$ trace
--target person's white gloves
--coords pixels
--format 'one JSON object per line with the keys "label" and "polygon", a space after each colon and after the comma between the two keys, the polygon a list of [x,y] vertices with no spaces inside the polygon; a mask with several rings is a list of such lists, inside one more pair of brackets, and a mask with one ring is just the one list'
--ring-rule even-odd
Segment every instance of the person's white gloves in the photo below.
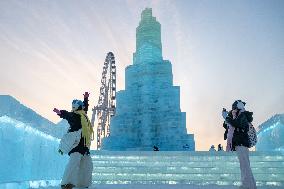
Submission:
{"label": "person's white gloves", "polygon": [[228,112],[226,111],[222,111],[222,116],[225,120],[228,115]]}

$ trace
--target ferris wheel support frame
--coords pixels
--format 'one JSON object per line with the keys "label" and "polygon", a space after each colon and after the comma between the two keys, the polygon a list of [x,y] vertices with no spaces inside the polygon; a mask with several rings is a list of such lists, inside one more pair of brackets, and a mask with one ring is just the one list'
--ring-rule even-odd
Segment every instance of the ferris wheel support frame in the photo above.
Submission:
{"label": "ferris wheel support frame", "polygon": [[91,120],[92,125],[93,127],[95,122],[96,116],[98,121],[97,130],[97,149],[100,149],[102,144],[102,139],[109,136],[110,134],[110,121],[111,117],[115,115],[116,105],[116,71],[115,58],[113,53],[109,52],[106,57],[105,60],[103,67],[102,77],[101,82],[100,93],[98,101],[98,103],[93,109],[92,119]]}

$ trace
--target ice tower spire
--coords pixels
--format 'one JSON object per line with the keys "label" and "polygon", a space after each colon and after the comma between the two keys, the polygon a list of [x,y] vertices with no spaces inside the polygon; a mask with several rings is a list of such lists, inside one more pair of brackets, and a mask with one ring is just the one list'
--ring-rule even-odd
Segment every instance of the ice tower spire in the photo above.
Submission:
{"label": "ice tower spire", "polygon": [[133,57],[133,65],[129,65],[125,70],[125,90],[117,91],[116,106],[116,114],[110,119],[110,136],[103,139],[101,150],[152,150],[154,145],[162,151],[171,150],[175,151],[188,150],[195,150],[194,134],[187,134],[186,123],[186,112],[181,112],[180,105],[180,86],[173,86],[172,63],[168,60],[163,60],[162,55],[161,32],[161,26],[152,15],[152,9],[146,8],[141,15],[141,20],[136,30],[136,51]]}
{"label": "ice tower spire", "polygon": [[141,20],[138,27],[136,29],[136,51],[133,56],[133,63],[135,64],[151,62],[161,62],[162,60],[162,54],[161,33],[161,27],[160,23],[156,20],[156,18],[152,16],[152,10],[151,8],[147,8],[141,12]]}

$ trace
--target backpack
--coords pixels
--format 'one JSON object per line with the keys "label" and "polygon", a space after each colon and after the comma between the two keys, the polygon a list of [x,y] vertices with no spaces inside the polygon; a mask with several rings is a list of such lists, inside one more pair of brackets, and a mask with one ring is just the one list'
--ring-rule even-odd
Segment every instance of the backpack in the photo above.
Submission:
{"label": "backpack", "polygon": [[249,129],[247,133],[248,134],[249,144],[249,148],[250,148],[256,145],[257,141],[257,136],[256,131],[254,127],[250,122],[249,125]]}

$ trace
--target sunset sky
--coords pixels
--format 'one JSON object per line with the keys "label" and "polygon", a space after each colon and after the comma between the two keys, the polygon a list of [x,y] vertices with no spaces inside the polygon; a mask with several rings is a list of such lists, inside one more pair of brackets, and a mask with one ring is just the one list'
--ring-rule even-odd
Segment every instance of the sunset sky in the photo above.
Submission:
{"label": "sunset sky", "polygon": [[259,125],[276,113],[284,113],[284,0],[157,0],[153,1],[117,0],[84,0],[80,1],[72,0],[49,1],[45,0],[0,0],[0,94],[7,94],[11,95],[46,118],[56,123],[60,120],[52,110],[54,107],[70,110],[72,99],[81,98],[85,90],[90,92],[90,105],[94,106],[98,100],[101,75],[103,63],[107,52],[112,51],[116,57],[118,90],[124,89],[125,66],[132,64],[132,55],[135,50],[135,30],[139,23],[141,11],[147,7],[152,8],[153,14],[162,25],[163,58],[172,61],[174,84],[181,87],[181,110],[187,113],[187,127],[189,133],[195,133],[196,150],[208,150],[212,144],[224,143],[221,112],[223,107],[229,109],[234,100],[240,99],[247,102],[247,109],[254,112],[254,126]]}

